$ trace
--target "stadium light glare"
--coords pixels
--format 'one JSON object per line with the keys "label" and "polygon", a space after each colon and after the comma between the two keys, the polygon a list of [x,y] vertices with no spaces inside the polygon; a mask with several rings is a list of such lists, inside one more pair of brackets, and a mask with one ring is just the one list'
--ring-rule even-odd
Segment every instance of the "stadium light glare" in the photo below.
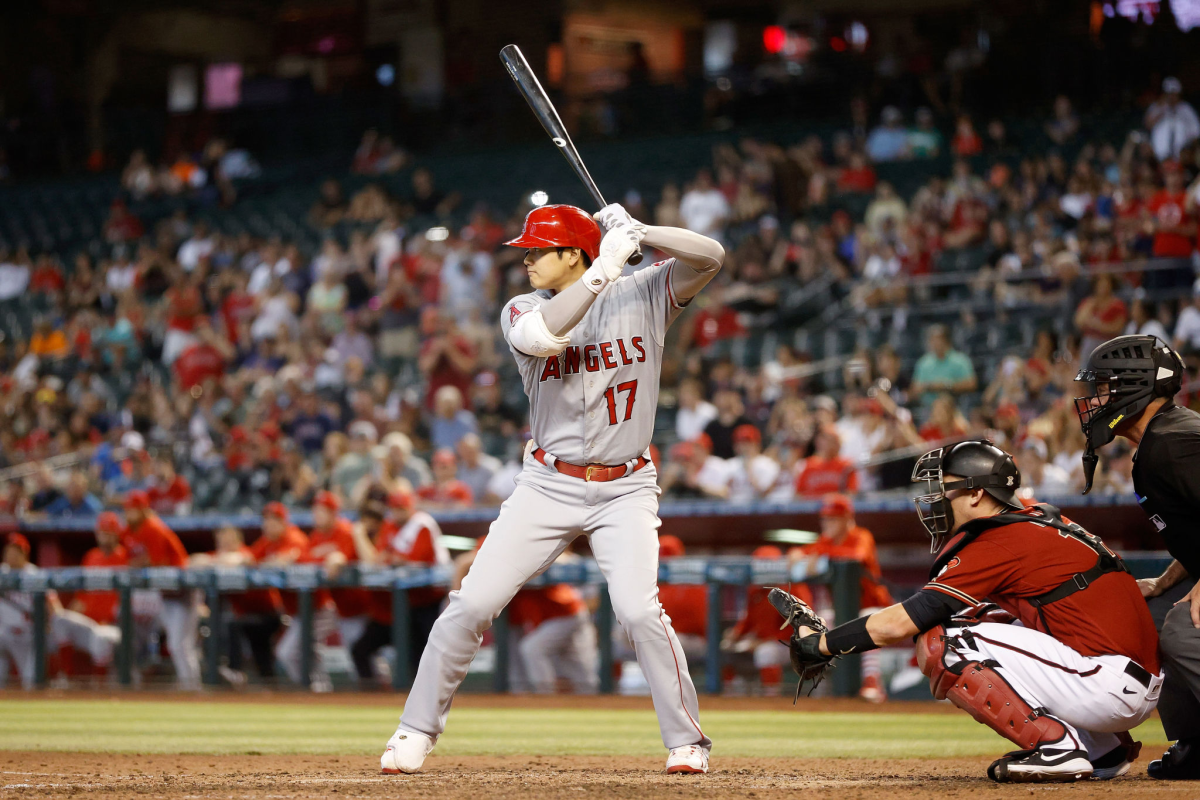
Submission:
{"label": "stadium light glare", "polygon": [[549,199],[548,195],[545,191],[537,190],[530,195],[529,200],[532,205],[539,207],[545,205]]}
{"label": "stadium light glare", "polygon": [[436,226],[426,231],[425,236],[426,240],[432,242],[438,242],[445,241],[449,236],[449,231],[446,227],[440,226]]}

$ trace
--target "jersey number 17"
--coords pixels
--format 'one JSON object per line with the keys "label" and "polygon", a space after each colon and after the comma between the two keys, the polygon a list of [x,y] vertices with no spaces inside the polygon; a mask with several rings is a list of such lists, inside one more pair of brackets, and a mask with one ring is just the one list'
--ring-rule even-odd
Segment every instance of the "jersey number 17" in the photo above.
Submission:
{"label": "jersey number 17", "polygon": [[631,419],[637,392],[637,380],[632,380],[619,384],[615,387],[610,387],[605,391],[610,425],[616,425],[618,421],[618,415],[616,393],[628,393],[626,400],[624,414],[620,421],[627,421]]}

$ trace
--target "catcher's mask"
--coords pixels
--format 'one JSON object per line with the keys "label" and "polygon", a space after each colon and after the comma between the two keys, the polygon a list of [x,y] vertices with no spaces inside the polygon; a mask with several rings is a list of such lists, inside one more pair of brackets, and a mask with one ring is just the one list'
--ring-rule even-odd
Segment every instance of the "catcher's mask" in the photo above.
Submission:
{"label": "catcher's mask", "polygon": [[[936,449],[925,454],[916,462],[911,480],[919,485],[914,501],[921,522],[931,537],[931,553],[935,553],[940,549],[945,537],[954,530],[955,525],[951,501],[946,495],[949,491],[982,489],[998,501],[1017,509],[1023,508],[1015,493],[1021,482],[1020,473],[1010,455],[986,440],[974,440]],[[948,474],[958,476],[958,480],[947,482],[943,477]]]}
{"label": "catcher's mask", "polygon": [[1098,346],[1075,378],[1075,382],[1082,385],[1084,393],[1075,399],[1075,408],[1086,442],[1083,460],[1085,479],[1084,495],[1090,491],[1098,458],[1094,451],[1115,439],[1117,425],[1138,416],[1156,397],[1172,397],[1181,389],[1183,374],[1182,360],[1178,354],[1155,337],[1148,335],[1127,335],[1114,338]]}

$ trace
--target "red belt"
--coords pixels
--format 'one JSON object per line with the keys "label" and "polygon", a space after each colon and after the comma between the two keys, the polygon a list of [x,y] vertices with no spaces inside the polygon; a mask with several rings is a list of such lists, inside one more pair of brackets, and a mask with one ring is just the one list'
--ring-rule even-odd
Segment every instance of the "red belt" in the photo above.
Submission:
{"label": "red belt", "polygon": [[[555,459],[552,467],[562,474],[589,482],[606,482],[621,478],[644,467],[648,462],[646,458],[639,456],[634,463],[631,470],[626,464],[612,466],[600,465],[580,465],[572,464]],[[542,464],[547,464],[547,454],[542,448],[536,448],[532,454]]]}

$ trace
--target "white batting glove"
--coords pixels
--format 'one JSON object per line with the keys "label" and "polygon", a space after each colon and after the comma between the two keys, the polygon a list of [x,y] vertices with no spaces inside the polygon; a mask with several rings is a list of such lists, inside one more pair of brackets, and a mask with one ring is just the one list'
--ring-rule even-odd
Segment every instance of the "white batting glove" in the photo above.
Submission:
{"label": "white batting glove", "polygon": [[605,231],[610,231],[619,226],[624,225],[645,228],[641,223],[633,219],[625,208],[620,203],[613,203],[606,206],[594,214],[594,217]]}
{"label": "white batting glove", "polygon": [[640,251],[640,243],[644,235],[644,229],[627,224],[616,226],[603,236],[601,243],[599,256],[583,275],[583,280],[588,289],[597,294],[607,285],[620,277],[626,263],[633,254]]}

